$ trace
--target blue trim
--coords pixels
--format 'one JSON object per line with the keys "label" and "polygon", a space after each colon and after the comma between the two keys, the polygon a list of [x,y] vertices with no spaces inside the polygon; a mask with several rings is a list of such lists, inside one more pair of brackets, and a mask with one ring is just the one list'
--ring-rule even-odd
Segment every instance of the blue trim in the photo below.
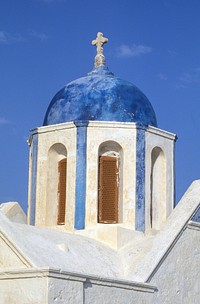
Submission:
{"label": "blue trim", "polygon": [[136,143],[136,230],[143,231],[145,230],[145,132],[146,128],[139,126],[137,126]]}
{"label": "blue trim", "polygon": [[38,135],[36,134],[34,134],[32,140],[32,163],[31,182],[31,189],[30,208],[30,224],[33,225],[35,224],[35,218],[36,200],[36,190],[37,172],[37,167],[38,149]]}
{"label": "blue trim", "polygon": [[76,162],[76,194],[75,203],[75,223],[74,227],[78,230],[86,228],[85,227],[85,210],[86,188],[86,157],[87,135],[87,130],[88,122],[86,121],[76,121],[74,122],[77,128],[77,141]]}
{"label": "blue trim", "polygon": [[192,216],[192,221],[199,222],[200,222],[200,207],[195,213],[193,217]]}

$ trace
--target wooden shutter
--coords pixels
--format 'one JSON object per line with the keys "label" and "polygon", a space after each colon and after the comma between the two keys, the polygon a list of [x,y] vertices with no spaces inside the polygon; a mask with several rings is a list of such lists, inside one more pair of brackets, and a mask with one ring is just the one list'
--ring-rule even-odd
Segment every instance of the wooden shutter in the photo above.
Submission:
{"label": "wooden shutter", "polygon": [[66,197],[66,177],[67,159],[65,158],[58,162],[58,180],[59,178],[58,185],[58,213],[57,224],[60,225],[64,224],[65,222],[65,215]]}
{"label": "wooden shutter", "polygon": [[99,172],[99,192],[98,215],[98,221],[101,223],[117,223],[118,221],[118,168],[117,163],[118,159],[116,157],[102,156],[100,157]]}

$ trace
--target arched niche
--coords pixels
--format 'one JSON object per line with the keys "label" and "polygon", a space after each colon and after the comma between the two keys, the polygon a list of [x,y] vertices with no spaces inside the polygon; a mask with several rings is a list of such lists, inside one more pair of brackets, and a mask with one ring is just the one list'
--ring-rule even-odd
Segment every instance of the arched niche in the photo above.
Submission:
{"label": "arched niche", "polygon": [[154,147],[151,153],[151,164],[150,193],[150,227],[153,229],[159,230],[161,226],[161,224],[165,221],[166,217],[166,182],[167,184],[166,177],[166,159],[165,155],[163,151],[160,147]]}
{"label": "arched niche", "polygon": [[113,224],[122,222],[123,214],[122,198],[123,196],[122,182],[123,164],[123,151],[121,146],[117,142],[113,141],[107,141],[102,143],[99,147],[98,156],[99,163],[98,164],[98,214],[97,219],[99,223],[106,223]]}
{"label": "arched niche", "polygon": [[66,190],[67,168],[67,150],[64,145],[60,143],[56,143],[49,149],[48,154],[48,164],[47,181],[46,192],[47,190],[46,213],[46,225],[51,226],[59,225],[65,223],[65,217],[66,195]]}

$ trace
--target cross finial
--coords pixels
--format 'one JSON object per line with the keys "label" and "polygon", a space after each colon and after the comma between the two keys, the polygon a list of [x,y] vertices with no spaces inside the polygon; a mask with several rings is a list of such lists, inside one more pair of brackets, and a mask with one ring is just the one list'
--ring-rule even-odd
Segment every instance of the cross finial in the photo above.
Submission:
{"label": "cross finial", "polygon": [[92,45],[98,46],[97,47],[97,55],[95,57],[95,66],[100,66],[105,65],[105,56],[103,54],[103,45],[108,42],[108,39],[104,37],[103,38],[103,33],[99,32],[98,31],[96,39],[92,41]]}

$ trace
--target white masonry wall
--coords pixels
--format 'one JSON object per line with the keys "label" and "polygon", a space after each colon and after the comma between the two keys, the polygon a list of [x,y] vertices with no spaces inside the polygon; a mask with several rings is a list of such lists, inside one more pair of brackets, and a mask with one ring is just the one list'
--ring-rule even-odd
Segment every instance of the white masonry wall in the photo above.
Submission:
{"label": "white masonry wall", "polygon": [[[0,273],[0,304],[41,304],[56,303],[55,301],[49,302],[48,299],[48,281],[47,277],[44,277],[42,273],[38,273],[33,274],[25,273],[24,274],[17,271],[14,272],[10,271],[10,273]],[[59,302],[62,303],[64,302]]]}
{"label": "white masonry wall", "polygon": [[141,283],[137,283],[126,281],[105,280],[100,278],[90,277],[77,274],[63,273],[58,270],[38,269],[28,269],[23,271],[12,271],[1,273],[0,271],[0,304],[6,304],[10,303],[15,304],[62,304],[108,304],[112,303],[117,304],[132,304],[133,302],[139,304],[151,304],[156,291],[156,287],[149,284]]}
{"label": "white masonry wall", "polygon": [[[59,229],[66,228],[70,231],[74,231],[75,199],[76,175],[77,131],[76,126],[72,123],[63,123],[63,124],[41,127],[36,129],[31,132],[30,141],[29,188],[29,222],[30,224],[35,212],[35,225],[40,226],[57,226],[57,204],[58,200],[57,195],[58,176],[57,163],[62,157],[67,157],[66,214],[66,221],[65,227],[59,227]],[[90,121],[87,128],[87,140],[86,155],[87,159],[86,168],[86,185],[85,228],[90,229],[102,227],[102,224],[98,224],[98,181],[99,157],[100,153],[116,153],[120,159],[119,166],[119,222],[116,226],[122,226],[135,230],[136,220],[136,169],[137,137],[137,125],[134,123]],[[174,201],[174,147],[175,135],[171,133],[149,126],[145,132],[145,182],[145,220],[146,230],[152,228],[159,230],[166,219],[173,209]],[[34,175],[34,169],[36,174],[35,183],[32,180]],[[153,223],[151,223],[150,214],[153,213]],[[152,185],[151,175],[153,178],[154,189]],[[154,174],[152,175],[152,168],[154,168]],[[35,211],[33,204],[35,200]]]}
{"label": "white masonry wall", "polygon": [[[152,127],[148,127],[145,133],[145,220],[146,230],[153,228],[159,231],[166,219],[170,214],[174,207],[174,193],[175,189],[174,172],[174,148],[176,137],[176,135],[157,128]],[[152,220],[152,228],[150,222]],[[152,219],[149,219],[151,214]]]}
{"label": "white masonry wall", "polygon": [[[48,178],[48,174],[53,165],[49,161],[50,149],[58,145],[66,149],[67,159],[67,180],[66,191],[67,195],[66,199],[67,203],[66,214],[66,229],[72,230],[74,226],[75,191],[76,163],[76,126],[72,123],[66,123],[62,124],[44,127],[41,127],[32,131],[31,135],[31,139],[35,136],[38,136],[37,164],[34,164],[37,166],[36,185],[36,191],[35,195],[36,199],[35,214],[35,226],[56,226],[57,216],[57,188],[56,188],[58,183],[56,179],[57,177],[57,170],[56,168],[55,173],[51,172],[51,179]],[[34,193],[31,194],[31,189],[29,189],[29,209],[31,209],[31,199]],[[29,166],[29,180],[32,173],[30,172],[33,170],[32,165]],[[29,222],[32,215],[29,213]],[[29,181],[29,188],[31,188],[31,184]],[[34,141],[30,140],[30,145],[32,141]]]}
{"label": "white masonry wall", "polygon": [[98,151],[100,146],[103,145],[112,151],[116,142],[121,148],[119,152],[120,160],[119,203],[119,222],[134,229],[135,227],[135,211],[136,167],[136,125],[133,123],[97,122],[89,122],[87,130],[87,169],[86,200],[86,228],[88,228],[97,225],[98,201],[98,179],[99,157]]}
{"label": "white masonry wall", "polygon": [[174,247],[172,247],[170,251],[168,256],[163,260],[160,266],[151,280],[151,284],[156,285],[158,289],[158,293],[155,294],[155,303],[159,303],[190,304],[200,304],[200,223],[190,222],[187,226],[187,228],[183,231]]}

